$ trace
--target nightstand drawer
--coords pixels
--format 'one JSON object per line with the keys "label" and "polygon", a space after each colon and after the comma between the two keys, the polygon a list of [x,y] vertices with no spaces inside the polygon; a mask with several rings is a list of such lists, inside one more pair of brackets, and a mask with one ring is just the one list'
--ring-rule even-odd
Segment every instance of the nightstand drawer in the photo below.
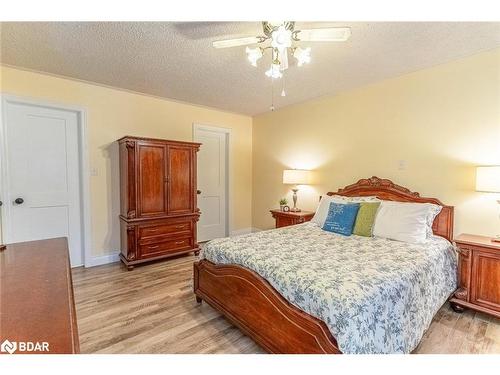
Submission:
{"label": "nightstand drawer", "polygon": [[277,217],[276,220],[276,228],[284,227],[286,226],[295,225],[296,223],[296,219],[288,217]]}
{"label": "nightstand drawer", "polygon": [[272,210],[270,211],[275,221],[275,227],[278,228],[283,227],[300,224],[311,220],[314,215],[314,212],[307,211],[293,212],[286,212],[279,210]]}

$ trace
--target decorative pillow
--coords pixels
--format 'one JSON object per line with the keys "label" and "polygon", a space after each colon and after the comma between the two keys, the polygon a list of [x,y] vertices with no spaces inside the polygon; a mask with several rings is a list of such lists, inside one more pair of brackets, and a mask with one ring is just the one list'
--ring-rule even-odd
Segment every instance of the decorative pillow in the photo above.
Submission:
{"label": "decorative pillow", "polygon": [[359,202],[360,206],[355,222],[353,230],[353,234],[361,236],[370,237],[372,236],[374,222],[376,217],[377,211],[381,203],[379,202]]}
{"label": "decorative pillow", "polygon": [[410,243],[421,243],[425,241],[427,237],[428,220],[431,213],[432,208],[429,204],[382,201],[376,216],[373,231],[374,236],[387,238]]}
{"label": "decorative pillow", "polygon": [[347,236],[351,236],[353,228],[360,205],[359,203],[351,203],[345,204],[332,202],[330,205],[327,217],[324,224],[322,228],[327,231],[333,232]]}
{"label": "decorative pillow", "polygon": [[315,223],[322,227],[324,224],[329,211],[330,203],[334,202],[337,203],[348,203],[342,199],[344,197],[338,196],[322,196],[322,197],[318,206],[315,214],[311,220],[311,222]]}

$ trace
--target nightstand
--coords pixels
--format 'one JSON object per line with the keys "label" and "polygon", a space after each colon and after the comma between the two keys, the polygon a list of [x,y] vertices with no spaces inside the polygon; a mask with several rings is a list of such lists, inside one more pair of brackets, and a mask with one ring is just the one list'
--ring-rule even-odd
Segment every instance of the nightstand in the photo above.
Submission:
{"label": "nightstand", "polygon": [[458,288],[450,298],[450,302],[454,311],[461,312],[464,308],[468,308],[490,314],[500,319],[500,243],[491,241],[490,237],[466,234],[462,234],[455,240],[459,253],[458,278]]}
{"label": "nightstand", "polygon": [[270,210],[272,215],[275,220],[275,227],[278,228],[303,223],[311,220],[315,213],[310,211],[292,212],[284,212],[278,209],[274,210]]}

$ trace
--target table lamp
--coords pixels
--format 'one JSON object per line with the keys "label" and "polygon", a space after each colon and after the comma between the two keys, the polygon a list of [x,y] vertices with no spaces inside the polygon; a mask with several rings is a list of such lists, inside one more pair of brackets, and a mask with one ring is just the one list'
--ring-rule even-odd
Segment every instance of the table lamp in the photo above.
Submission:
{"label": "table lamp", "polygon": [[307,170],[291,169],[293,170],[283,170],[283,184],[287,184],[296,185],[292,188],[293,194],[293,199],[294,207],[289,211],[294,212],[300,212],[301,210],[296,207],[297,197],[297,193],[298,189],[297,185],[302,185],[309,184],[309,171]]}
{"label": "table lamp", "polygon": [[[476,191],[483,192],[496,193],[500,193],[500,166],[484,166],[476,168]],[[491,240],[495,242],[500,242],[500,235],[498,235]],[[500,206],[500,199],[496,201]]]}

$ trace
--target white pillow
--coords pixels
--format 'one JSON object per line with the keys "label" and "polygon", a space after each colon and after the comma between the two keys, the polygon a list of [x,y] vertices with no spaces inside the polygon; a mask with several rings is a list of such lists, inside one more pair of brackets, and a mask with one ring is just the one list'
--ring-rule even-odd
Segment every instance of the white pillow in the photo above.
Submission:
{"label": "white pillow", "polygon": [[322,227],[326,219],[329,210],[330,202],[340,203],[345,203],[346,205],[347,201],[343,199],[345,197],[337,196],[327,196],[322,196],[322,197],[316,210],[315,214],[311,220],[311,222],[315,223]]}
{"label": "white pillow", "polygon": [[373,235],[379,237],[384,237],[390,239],[411,243],[422,243],[427,239],[429,218],[435,211],[434,205],[426,203],[410,203],[402,202],[382,201],[376,216],[373,231]]}

